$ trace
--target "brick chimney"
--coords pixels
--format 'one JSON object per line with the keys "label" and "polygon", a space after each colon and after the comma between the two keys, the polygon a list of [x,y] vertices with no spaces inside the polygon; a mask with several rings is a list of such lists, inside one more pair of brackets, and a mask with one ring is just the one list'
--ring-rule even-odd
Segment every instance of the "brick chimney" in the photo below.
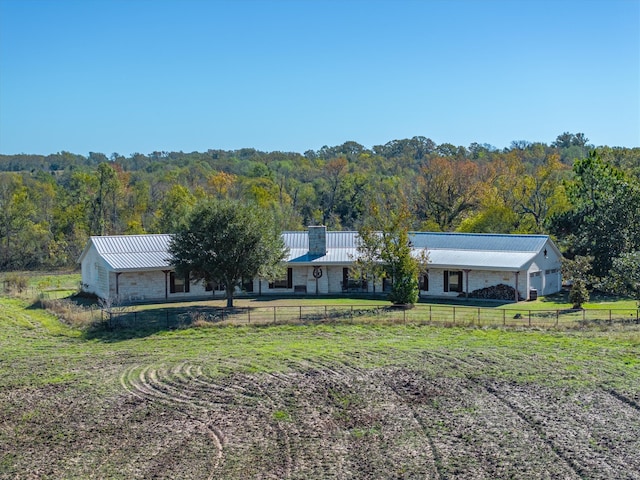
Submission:
{"label": "brick chimney", "polygon": [[308,236],[309,252],[308,252],[310,256],[323,256],[327,253],[326,242],[326,226],[308,226]]}

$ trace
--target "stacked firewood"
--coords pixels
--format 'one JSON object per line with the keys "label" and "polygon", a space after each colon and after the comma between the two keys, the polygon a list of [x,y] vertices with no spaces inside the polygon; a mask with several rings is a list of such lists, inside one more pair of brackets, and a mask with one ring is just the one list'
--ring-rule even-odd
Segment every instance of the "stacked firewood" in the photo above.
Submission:
{"label": "stacked firewood", "polygon": [[[491,299],[496,300],[514,300],[515,296],[515,288],[504,284],[498,284],[498,285],[487,287],[481,289],[475,290],[469,293],[469,298]],[[518,294],[519,300],[524,300],[524,298]]]}

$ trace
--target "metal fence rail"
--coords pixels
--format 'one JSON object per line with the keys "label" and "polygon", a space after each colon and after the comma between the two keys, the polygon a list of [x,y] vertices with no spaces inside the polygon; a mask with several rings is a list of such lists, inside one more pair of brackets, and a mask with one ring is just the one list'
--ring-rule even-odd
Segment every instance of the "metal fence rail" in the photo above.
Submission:
{"label": "metal fence rail", "polygon": [[240,307],[228,308],[195,306],[191,308],[167,308],[139,310],[130,307],[119,311],[101,311],[101,322],[106,328],[169,329],[216,324],[223,325],[261,325],[327,323],[393,323],[462,326],[540,327],[546,328],[581,326],[606,323],[640,323],[640,309],[537,310],[497,308],[418,304],[410,308],[374,305],[333,305]]}

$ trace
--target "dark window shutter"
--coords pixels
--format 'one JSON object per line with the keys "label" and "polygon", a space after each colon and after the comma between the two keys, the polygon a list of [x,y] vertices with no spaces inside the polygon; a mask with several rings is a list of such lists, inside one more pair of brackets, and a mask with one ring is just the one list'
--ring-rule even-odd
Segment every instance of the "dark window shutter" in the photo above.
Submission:
{"label": "dark window shutter", "polygon": [[169,278],[170,284],[170,293],[175,293],[175,272],[170,272]]}
{"label": "dark window shutter", "polygon": [[293,281],[292,268],[288,268],[287,271],[287,288],[293,288]]}
{"label": "dark window shutter", "polygon": [[343,287],[346,288],[348,287],[349,277],[349,268],[343,268]]}
{"label": "dark window shutter", "polygon": [[449,292],[449,273],[448,271],[444,271],[444,292]]}
{"label": "dark window shutter", "polygon": [[425,274],[423,280],[423,290],[425,291],[429,291],[429,278],[428,274]]}

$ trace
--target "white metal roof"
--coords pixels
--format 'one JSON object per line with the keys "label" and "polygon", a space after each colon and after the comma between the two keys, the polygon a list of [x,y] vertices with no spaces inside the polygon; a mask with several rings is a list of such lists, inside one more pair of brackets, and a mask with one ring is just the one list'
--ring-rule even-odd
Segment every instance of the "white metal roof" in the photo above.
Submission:
{"label": "white metal roof", "polygon": [[[491,270],[519,270],[529,263],[547,245],[560,256],[559,252],[546,235],[520,235],[412,232],[409,236],[413,249],[413,253],[417,256],[420,251],[426,249],[429,256],[429,267],[460,269],[465,268]],[[154,270],[170,268],[168,249],[171,236],[167,234],[149,235],[93,236],[83,255],[92,244],[113,270],[120,271],[135,270]],[[308,255],[308,231],[296,232],[284,232],[282,236],[285,244],[289,249],[286,261],[292,264],[341,264],[346,265],[351,263],[358,257],[358,233],[350,231],[326,231],[326,254],[321,256]]]}
{"label": "white metal roof", "polygon": [[411,232],[409,236],[414,247],[420,248],[454,250],[473,250],[488,251],[511,252],[539,252],[548,240],[548,236],[544,235],[492,234],[457,233],[419,232]]}
{"label": "white metal roof", "polygon": [[[545,235],[474,234],[467,233],[410,232],[409,238],[413,248],[413,253],[416,257],[421,250],[427,250],[430,267],[505,270],[520,269],[532,260],[544,247],[550,239]],[[308,236],[306,231],[283,233],[284,242],[289,248],[288,262],[298,264],[351,264],[358,256],[358,232],[326,232],[327,252],[324,256],[312,256],[308,254]]]}
{"label": "white metal roof", "polygon": [[117,271],[138,270],[153,270],[170,267],[168,249],[171,235],[165,234],[150,234],[146,235],[92,236],[90,242],[113,270]]}

